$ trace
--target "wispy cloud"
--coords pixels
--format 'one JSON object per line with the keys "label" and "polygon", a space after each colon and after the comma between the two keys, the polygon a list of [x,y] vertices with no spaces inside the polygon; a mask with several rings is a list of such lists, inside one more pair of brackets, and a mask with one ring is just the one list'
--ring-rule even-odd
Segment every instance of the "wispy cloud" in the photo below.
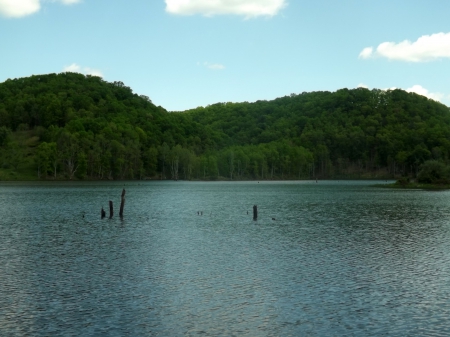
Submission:
{"label": "wispy cloud", "polygon": [[364,48],[359,55],[360,58],[364,58],[365,59],[371,57],[373,53],[373,47],[366,47],[368,48]]}
{"label": "wispy cloud", "polygon": [[56,2],[60,2],[66,5],[70,5],[79,3],[82,1],[80,0],[53,0]]}
{"label": "wispy cloud", "polygon": [[[407,91],[405,92],[415,93],[437,101],[442,102],[447,100],[450,99],[450,95],[446,95],[438,92],[431,92],[427,89],[420,85],[414,85],[411,87],[403,90]],[[384,88],[380,90],[386,91],[391,90],[400,89],[402,88],[393,87],[389,87],[391,88]],[[359,87],[364,88],[370,89],[368,88],[370,87],[363,83],[361,83],[356,87],[361,88]]]}
{"label": "wispy cloud", "polygon": [[221,64],[215,63],[204,62],[203,64],[206,68],[214,70],[221,70],[225,69],[225,66]]}
{"label": "wispy cloud", "polygon": [[[16,18],[27,16],[35,13],[39,11],[41,7],[41,3],[46,0],[0,0],[0,15],[5,17]],[[53,2],[59,2],[65,5],[70,5],[75,4],[81,2],[81,0],[47,0]]]}
{"label": "wispy cloud", "polygon": [[103,77],[102,71],[88,67],[83,67],[75,63],[71,64],[71,65],[64,67],[63,72],[74,72],[83,74],[88,75],[92,75],[96,76]]}
{"label": "wispy cloud", "polygon": [[180,15],[193,15],[198,14],[206,16],[223,15],[239,15],[248,18],[262,16],[274,16],[283,8],[287,5],[286,0],[165,0],[166,6],[166,10],[168,13]]}
{"label": "wispy cloud", "polygon": [[450,33],[440,33],[429,35],[425,35],[419,38],[414,42],[407,40],[405,40],[399,43],[391,42],[383,42],[374,51],[373,47],[367,47],[363,49],[359,55],[360,58],[366,59],[374,57],[383,57],[392,60],[415,62],[424,62],[444,58],[450,58]]}

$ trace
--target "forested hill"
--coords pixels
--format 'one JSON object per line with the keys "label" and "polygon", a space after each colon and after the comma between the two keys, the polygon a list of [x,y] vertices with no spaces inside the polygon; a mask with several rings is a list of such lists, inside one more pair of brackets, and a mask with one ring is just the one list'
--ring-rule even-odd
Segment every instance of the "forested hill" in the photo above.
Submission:
{"label": "forested hill", "polygon": [[419,95],[398,90],[388,91],[359,89],[295,94],[270,101],[260,101],[253,103],[220,103],[183,112],[167,112],[164,108],[155,106],[148,97],[136,95],[121,82],[109,83],[98,77],[71,73],[60,73],[8,80],[0,85],[0,179],[135,179],[152,178],[175,179],[267,179],[393,177],[402,174],[416,174],[421,164],[430,158],[448,162],[450,147],[450,112],[448,107]]}
{"label": "forested hill", "polygon": [[[294,94],[270,101],[258,101],[254,103],[221,103],[188,111],[195,121],[208,125],[213,129],[222,131],[229,137],[230,145],[244,146],[251,144],[281,143],[305,148],[313,154],[313,168],[315,175],[326,176],[340,176],[360,172],[368,173],[387,168],[390,176],[402,173],[416,174],[420,165],[427,159],[434,159],[448,161],[450,148],[450,110],[447,106],[414,93],[408,93],[402,90],[369,90],[362,87],[353,90],[343,89],[333,92],[317,92]],[[287,166],[296,157],[283,150],[274,154],[274,161]],[[269,150],[265,158],[272,157]]]}
{"label": "forested hill", "polygon": [[167,165],[169,152],[176,148],[177,152],[190,155],[203,153],[206,149],[215,148],[218,137],[215,132],[191,119],[189,115],[168,113],[164,108],[155,106],[147,96],[139,96],[121,82],[109,83],[96,76],[85,76],[74,72],[34,76],[10,80],[0,84],[0,138],[1,154],[0,179],[21,178],[26,173],[30,177],[61,179],[87,178],[98,179],[134,179],[157,175],[159,169],[164,170],[164,175],[170,177]]}

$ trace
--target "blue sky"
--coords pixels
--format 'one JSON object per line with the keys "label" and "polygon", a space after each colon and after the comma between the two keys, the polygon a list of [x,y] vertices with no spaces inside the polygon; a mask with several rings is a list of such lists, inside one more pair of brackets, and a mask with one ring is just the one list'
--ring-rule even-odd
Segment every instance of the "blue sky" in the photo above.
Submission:
{"label": "blue sky", "polygon": [[412,1],[402,0],[313,0],[40,0],[0,0],[0,81],[33,75],[69,71],[100,75],[107,81],[122,81],[136,93],[149,96],[156,105],[160,105],[170,111],[183,110],[220,102],[235,102],[268,100],[294,93],[362,87],[383,89],[398,88],[423,94],[450,106],[450,2],[441,0]]}

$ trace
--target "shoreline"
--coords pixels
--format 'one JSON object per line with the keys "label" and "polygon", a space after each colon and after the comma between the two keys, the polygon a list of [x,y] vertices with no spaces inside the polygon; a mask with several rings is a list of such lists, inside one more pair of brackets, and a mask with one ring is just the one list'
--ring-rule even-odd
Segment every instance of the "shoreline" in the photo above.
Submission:
{"label": "shoreline", "polygon": [[373,187],[386,188],[400,189],[409,190],[449,190],[450,188],[450,184],[446,184],[442,185],[436,184],[414,183],[402,184],[394,183],[390,183],[392,184],[377,184]]}

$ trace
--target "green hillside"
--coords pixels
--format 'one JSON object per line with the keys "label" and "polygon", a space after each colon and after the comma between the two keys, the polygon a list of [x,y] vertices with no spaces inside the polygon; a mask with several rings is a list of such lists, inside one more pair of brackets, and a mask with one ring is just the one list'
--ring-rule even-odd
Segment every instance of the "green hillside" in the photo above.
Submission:
{"label": "green hillside", "polygon": [[[359,88],[354,90],[342,89],[335,92],[318,92],[295,94],[270,101],[259,101],[255,103],[236,103],[218,104],[189,111],[195,121],[208,125],[215,130],[223,131],[227,135],[230,146],[246,147],[250,144],[282,144],[303,148],[312,153],[314,160],[312,167],[316,175],[324,177],[353,175],[358,174],[369,176],[374,172],[386,170],[391,177],[402,172],[414,174],[426,159],[448,160],[450,147],[450,109],[444,105],[416,94],[400,90],[386,91]],[[281,167],[288,167],[297,156],[279,147],[274,160]],[[266,150],[266,158],[270,157]]]}
{"label": "green hillside", "polygon": [[148,97],[136,95],[121,82],[109,83],[98,77],[71,73],[60,73],[9,80],[0,84],[0,180],[33,179],[289,179],[328,178],[384,178],[405,175],[416,175],[422,163],[431,158],[448,164],[450,145],[450,112],[447,106],[418,95],[400,90],[387,91],[359,89],[295,94],[270,101],[258,101],[254,103],[220,103],[183,112],[167,112],[164,108],[155,106]]}

